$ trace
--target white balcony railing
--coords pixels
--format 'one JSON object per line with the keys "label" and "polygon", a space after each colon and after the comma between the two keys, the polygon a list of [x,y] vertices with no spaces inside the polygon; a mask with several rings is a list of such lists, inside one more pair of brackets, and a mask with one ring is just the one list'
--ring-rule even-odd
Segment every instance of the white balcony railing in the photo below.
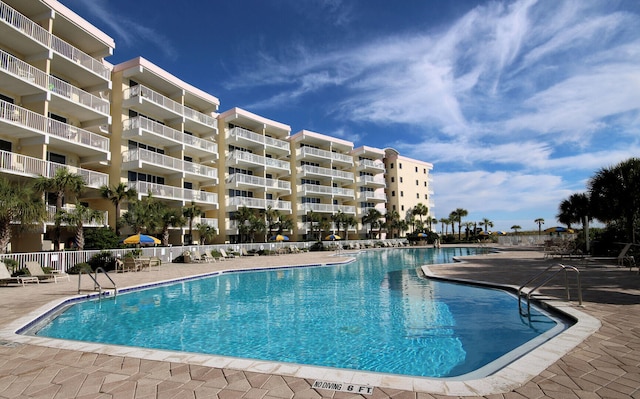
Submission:
{"label": "white balcony railing", "polygon": [[361,159],[363,160],[358,161],[357,165],[359,170],[368,169],[373,169],[383,171],[385,168],[384,164],[382,161],[376,160],[375,161],[366,159]]}
{"label": "white balcony railing", "polygon": [[385,193],[381,192],[363,191],[359,193],[359,199],[362,200],[366,201],[370,200],[377,201],[387,201],[387,197]]}
{"label": "white balcony railing", "polygon": [[176,114],[205,125],[213,129],[217,129],[216,119],[213,117],[197,111],[171,99],[143,85],[137,85],[124,89],[124,100],[141,96],[147,101],[149,101],[157,105]]}
{"label": "white balcony railing", "polygon": [[291,191],[291,186],[290,182],[276,179],[269,179],[257,176],[250,175],[237,173],[230,175],[227,179],[227,183],[234,183],[243,184],[268,188],[266,189],[272,188],[278,190]]}
{"label": "white balcony railing", "polygon": [[313,175],[329,177],[346,180],[353,181],[354,177],[354,173],[327,168],[320,167],[309,165],[303,165],[298,169],[300,173],[307,175]]}
{"label": "white balcony railing", "polygon": [[196,226],[199,224],[207,225],[212,227],[218,230],[218,219],[214,218],[195,217],[193,220],[193,225]]}
{"label": "white balcony railing", "polygon": [[197,148],[213,153],[217,154],[218,150],[217,143],[187,134],[162,124],[143,117],[138,116],[124,121],[123,123],[123,127],[125,131],[129,130],[140,129],[161,137],[165,138],[171,141]]}
{"label": "white balcony railing", "polygon": [[[86,218],[83,219],[83,227],[102,227],[108,225],[108,211],[100,211],[101,216],[100,220],[90,220]],[[50,225],[55,224],[56,209],[55,205],[47,205],[47,217],[46,224]],[[71,214],[75,209],[75,205],[66,205],[61,209]],[[66,223],[62,223],[62,225],[67,225]]]}
{"label": "white balcony railing", "polygon": [[243,163],[247,163],[261,166],[269,168],[273,168],[278,169],[289,172],[290,170],[290,163],[288,162],[266,157],[253,154],[248,152],[242,151],[233,151],[228,155],[227,160],[230,162]]}
{"label": "white balcony railing", "polygon": [[137,182],[130,182],[128,187],[135,188],[139,195],[146,195],[149,193],[157,197],[183,201],[190,203],[191,201],[212,205],[218,205],[218,197],[217,193],[194,190],[171,186],[148,182],[139,181]]}
{"label": "white balcony railing", "polygon": [[7,151],[0,151],[0,170],[6,173],[11,173],[35,177],[42,176],[49,178],[54,177],[57,170],[62,168],[66,168],[72,173],[82,176],[87,186],[93,188],[99,188],[108,184],[109,178],[107,174],[99,172],[68,165],[60,164],[39,159]]}
{"label": "white balcony railing", "polygon": [[101,62],[83,52],[65,41],[50,33],[39,25],[5,3],[0,1],[0,21],[17,30],[47,48],[52,50],[58,54],[82,66],[96,75],[106,80],[110,80],[110,69]]}
{"label": "white balcony railing", "polygon": [[354,198],[354,190],[336,187],[327,186],[311,184],[303,184],[299,186],[299,192],[304,195],[311,194],[315,194],[337,196]]}
{"label": "white balcony railing", "polygon": [[291,211],[291,202],[288,201],[263,199],[246,197],[230,197],[227,201],[227,206],[232,207],[242,207],[262,209],[267,209],[269,206],[273,209],[278,210]]}
{"label": "white balcony railing", "polygon": [[303,158],[307,156],[311,156],[349,164],[349,165],[353,165],[353,156],[338,153],[311,147],[303,147],[298,150],[298,156]]}
{"label": "white balcony railing", "polygon": [[355,206],[338,205],[328,204],[307,203],[303,203],[298,205],[298,210],[302,212],[309,212],[309,211],[325,213],[337,213],[340,211],[347,214],[355,214]]}
{"label": "white balcony railing", "polygon": [[166,155],[143,149],[135,149],[124,151],[122,154],[123,162],[142,161],[164,168],[191,173],[210,178],[215,179],[217,178],[217,169],[202,165],[186,161]]}
{"label": "white balcony railing", "polygon": [[362,176],[358,176],[357,178],[357,182],[362,185],[367,185],[386,186],[386,184],[385,180],[383,176],[372,176],[364,175]]}
{"label": "white balcony railing", "polygon": [[96,149],[103,152],[109,152],[109,139],[102,136],[80,128],[52,119],[2,100],[0,100],[0,119],[8,121],[13,124],[22,126],[33,131],[43,134],[47,134],[62,139],[71,143],[85,146]]}
{"label": "white balcony railing", "polygon": [[285,141],[276,139],[262,135],[256,133],[242,128],[236,127],[231,129],[229,133],[229,138],[243,139],[249,141],[261,144],[266,147],[270,147],[290,153],[290,143]]}

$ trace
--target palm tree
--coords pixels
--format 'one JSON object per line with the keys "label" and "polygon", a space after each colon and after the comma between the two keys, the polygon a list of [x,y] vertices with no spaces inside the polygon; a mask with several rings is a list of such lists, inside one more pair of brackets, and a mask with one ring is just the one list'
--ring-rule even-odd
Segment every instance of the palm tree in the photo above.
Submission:
{"label": "palm tree", "polygon": [[253,216],[253,210],[244,206],[242,206],[233,214],[232,218],[236,223],[238,228],[239,242],[245,242],[244,238],[248,237],[249,231],[250,220]]}
{"label": "palm tree", "polygon": [[481,225],[479,226],[484,226],[484,232],[486,233],[488,232],[488,228],[492,228],[494,225],[494,223],[490,220],[487,218],[483,218],[482,222],[478,223]]}
{"label": "palm tree", "polygon": [[455,212],[458,224],[458,239],[461,240],[461,234],[462,218],[468,215],[468,211],[462,208],[458,208],[453,212]]}
{"label": "palm tree", "polygon": [[445,235],[449,232],[445,229],[449,227],[448,226],[450,222],[451,221],[447,218],[440,218],[439,221],[441,224],[441,233]]}
{"label": "palm tree", "polygon": [[150,192],[148,195],[141,200],[134,200],[129,203],[128,209],[122,216],[123,225],[130,226],[135,234],[146,233],[151,233],[157,231],[159,228],[161,220],[159,220],[164,206],[154,198]]}
{"label": "palm tree", "polygon": [[518,225],[515,225],[511,226],[511,229],[514,230],[514,231],[516,235],[518,234],[518,230],[522,229],[520,228],[522,227]]}
{"label": "palm tree", "polygon": [[388,238],[394,238],[394,230],[399,229],[400,217],[399,213],[395,210],[391,210],[386,213],[385,218],[385,227],[386,227],[390,237]]}
{"label": "palm tree", "polygon": [[210,241],[214,238],[217,233],[217,231],[214,227],[207,224],[197,223],[196,227],[199,233],[199,240],[201,245],[203,245]]}
{"label": "palm tree", "polygon": [[382,218],[382,213],[378,209],[374,208],[370,208],[367,212],[362,218],[363,225],[370,225],[368,237],[373,238],[372,234],[374,227],[379,227],[380,223],[380,219]]}
{"label": "palm tree", "polygon": [[202,215],[203,212],[192,200],[191,205],[183,207],[182,212],[183,216],[188,219],[189,237],[190,241],[193,241],[193,222],[195,218]]}
{"label": "palm tree", "polygon": [[559,212],[556,217],[562,224],[566,224],[569,229],[573,223],[578,223],[585,224],[584,219],[589,217],[590,210],[589,197],[583,193],[577,193],[571,195],[569,198],[562,201],[559,206]]}
{"label": "palm tree", "polygon": [[457,220],[457,215],[456,211],[452,211],[449,215],[448,219],[450,224],[451,224],[452,230],[452,236],[455,235],[455,223]]}
{"label": "palm tree", "polygon": [[433,225],[438,223],[438,219],[434,217],[430,217],[429,219],[428,217],[428,222],[429,230],[432,231],[432,229]]}
{"label": "palm tree", "polygon": [[[338,212],[331,215],[331,220],[332,220],[336,227],[336,234],[338,234],[339,236],[342,226],[346,224],[348,214],[347,216],[342,210],[339,210]],[[345,230],[346,232],[346,227]]]}
{"label": "palm tree", "polygon": [[280,214],[279,210],[273,209],[270,204],[264,212],[265,216],[267,229],[269,237],[273,236],[273,231],[277,229],[279,224]]}
{"label": "palm tree", "polygon": [[541,235],[541,227],[544,223],[545,222],[543,218],[536,218],[538,219],[534,220],[534,223],[538,224],[539,231],[539,235]]}
{"label": "palm tree", "polygon": [[161,205],[158,210],[160,223],[160,230],[162,245],[167,246],[169,245],[169,229],[172,227],[182,227],[185,225],[186,221],[182,213],[181,209],[167,206],[165,205]]}
{"label": "palm tree", "polygon": [[83,250],[85,245],[84,234],[84,223],[90,223],[94,221],[99,222],[103,222],[103,211],[95,210],[85,206],[78,202],[77,202],[74,209],[70,211],[62,210],[60,214],[55,216],[61,219],[61,221],[67,224],[69,229],[75,230],[75,243],[78,249],[79,250]]}
{"label": "palm tree", "polygon": [[100,192],[102,197],[111,201],[115,207],[115,231],[116,235],[120,236],[120,228],[122,224],[121,217],[121,203],[132,200],[137,197],[138,193],[135,189],[130,187],[125,183],[122,182],[111,187],[105,185],[100,188]]}
{"label": "palm tree", "polygon": [[12,227],[12,222],[18,222],[18,226],[25,227],[32,224],[44,222],[46,218],[46,209],[41,196],[35,195],[30,186],[19,184],[13,184],[6,179],[0,177],[0,253],[5,253],[8,246],[11,241]]}
{"label": "palm tree", "polygon": [[349,239],[348,238],[348,228],[357,226],[358,222],[355,216],[351,215],[346,215],[343,220],[343,223],[345,227],[344,233],[345,240]]}
{"label": "palm tree", "polygon": [[429,212],[429,208],[423,204],[419,203],[414,206],[412,213],[414,215],[419,216],[421,222],[423,222],[423,216],[427,216]]}
{"label": "palm tree", "polygon": [[[36,180],[34,184],[35,189],[41,192],[45,193],[49,192],[54,194],[56,199],[56,215],[60,215],[63,205],[63,200],[66,193],[72,193],[77,199],[86,186],[85,182],[82,176],[72,173],[66,168],[61,168],[56,171],[54,177],[50,178],[39,176]],[[56,250],[59,248],[60,238],[60,217],[55,217],[55,224],[54,242]]]}

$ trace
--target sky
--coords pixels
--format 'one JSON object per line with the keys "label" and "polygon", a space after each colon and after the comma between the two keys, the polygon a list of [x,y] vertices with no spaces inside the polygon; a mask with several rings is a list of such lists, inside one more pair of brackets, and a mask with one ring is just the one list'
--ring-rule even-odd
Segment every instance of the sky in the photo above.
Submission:
{"label": "sky", "polygon": [[112,37],[117,45],[108,62],[115,64],[142,56],[182,80],[221,99],[220,112],[237,107],[290,126],[293,134],[304,129],[352,141],[355,146],[393,147],[405,156],[432,163],[434,216],[441,219],[459,207],[469,211],[463,221],[492,220],[495,230],[510,231],[515,224],[526,230],[537,230],[535,219],[544,218],[544,228],[557,226],[558,204],[575,192],[586,192],[589,179],[598,171],[640,154],[640,2],[635,0],[523,0],[519,1],[417,0],[255,0],[213,1],[191,0],[60,0],[65,5]]}

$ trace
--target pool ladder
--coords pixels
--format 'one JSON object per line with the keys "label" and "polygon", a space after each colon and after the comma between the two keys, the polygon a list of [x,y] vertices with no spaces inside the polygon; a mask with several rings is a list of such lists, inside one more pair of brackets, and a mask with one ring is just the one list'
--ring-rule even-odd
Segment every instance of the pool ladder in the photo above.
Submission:
{"label": "pool ladder", "polygon": [[[90,272],[88,272],[81,270],[79,274],[78,283],[78,295],[83,291],[81,288],[81,279],[83,273],[88,275],[92,279],[94,283],[94,287],[91,291],[99,293],[99,298],[100,300],[104,294],[105,296],[108,292],[103,290],[106,288],[107,289],[113,290],[114,297],[117,296],[117,287],[115,283],[106,271],[102,267],[98,267],[95,271],[93,276]],[[111,283],[113,287],[103,287],[98,281],[98,273],[104,274]]]}
{"label": "pool ladder", "polygon": [[[575,266],[560,264],[552,265],[536,275],[518,288],[518,304],[520,313],[523,315],[530,315],[530,301],[533,293],[551,280],[559,273],[564,272],[564,282],[567,301],[570,301],[570,293],[568,279],[568,272],[570,271],[575,272],[577,283],[577,292],[579,305],[582,306],[582,290],[579,270]],[[546,279],[545,279],[525,294],[523,291],[527,285],[543,277],[546,276]],[[526,297],[527,303],[527,310],[526,314],[523,311],[521,303],[523,296]],[[555,268],[559,268],[556,270],[551,270]]]}

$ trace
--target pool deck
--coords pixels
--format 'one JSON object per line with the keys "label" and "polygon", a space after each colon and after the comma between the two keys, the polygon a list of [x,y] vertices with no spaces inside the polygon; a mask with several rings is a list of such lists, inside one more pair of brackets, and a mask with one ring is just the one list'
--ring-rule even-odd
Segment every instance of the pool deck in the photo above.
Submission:
{"label": "pool deck", "polygon": [[[565,260],[581,270],[584,306],[559,300],[565,296],[562,279],[555,278],[541,292],[550,304],[579,315],[580,327],[543,345],[543,350],[516,360],[507,372],[477,381],[445,381],[284,364],[81,343],[32,337],[16,336],[13,332],[36,314],[77,294],[78,276],[72,276],[70,281],[0,287],[0,398],[236,398],[259,399],[282,398],[444,398],[454,397],[519,398],[640,398],[640,274],[609,264]],[[498,253],[468,257],[461,263],[428,266],[427,272],[439,277],[487,282],[500,285],[517,286],[548,266],[564,260],[544,258],[542,252],[513,247]],[[260,257],[245,257],[209,264],[164,264],[157,270],[111,275],[120,288],[209,273],[222,270],[333,263],[344,258],[336,258],[332,252]],[[311,387],[317,381],[349,384],[373,389],[369,395]],[[82,285],[88,287],[90,281],[85,275]]]}

